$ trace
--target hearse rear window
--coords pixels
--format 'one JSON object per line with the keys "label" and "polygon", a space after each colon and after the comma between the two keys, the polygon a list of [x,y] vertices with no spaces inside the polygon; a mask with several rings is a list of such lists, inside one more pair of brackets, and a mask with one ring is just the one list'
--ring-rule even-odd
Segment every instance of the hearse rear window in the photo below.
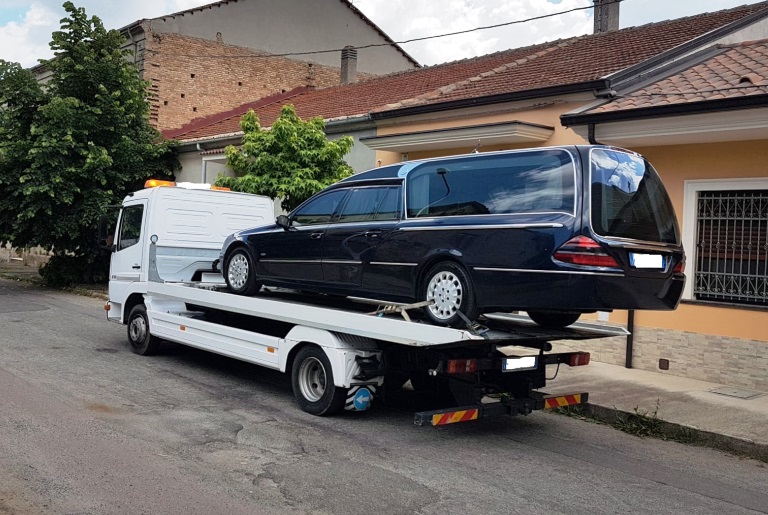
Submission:
{"label": "hearse rear window", "polygon": [[440,160],[422,164],[408,173],[406,185],[407,199],[407,213],[409,218],[471,215],[487,215],[550,212],[574,213],[574,194],[575,170],[571,155],[564,150],[553,149],[501,155],[474,156],[470,159],[462,158]]}
{"label": "hearse rear window", "polygon": [[640,240],[654,242],[675,243],[679,242],[679,232],[673,208],[667,193],[658,175],[651,165],[641,156],[611,149],[594,149],[591,153],[590,161],[591,183],[591,219],[593,230],[600,235]]}

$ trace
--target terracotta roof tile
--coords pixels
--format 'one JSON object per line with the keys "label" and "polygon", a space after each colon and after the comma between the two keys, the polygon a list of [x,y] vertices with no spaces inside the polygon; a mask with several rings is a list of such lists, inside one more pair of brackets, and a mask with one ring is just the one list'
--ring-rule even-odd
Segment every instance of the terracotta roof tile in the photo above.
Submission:
{"label": "terracotta roof tile", "polygon": [[683,71],[627,94],[622,97],[588,112],[592,114],[631,110],[640,108],[691,103],[758,95],[768,95],[768,40],[763,40],[735,45],[721,46],[721,52]]}
{"label": "terracotta roof tile", "polygon": [[[605,33],[570,38],[404,72],[400,72],[355,83],[301,93],[285,99],[258,104],[256,110],[262,125],[269,126],[276,118],[282,105],[290,102],[302,118],[321,116],[326,119],[357,116],[409,106],[424,105],[589,82],[622,70],[720,27],[768,7],[768,1],[713,13],[709,13]],[[223,113],[218,119],[211,117],[204,123],[198,120],[185,127],[165,133],[182,140],[196,139],[234,133],[240,130],[237,112]],[[711,72],[705,72],[701,78],[690,76],[685,87],[691,87],[691,81],[700,80],[700,84],[706,84]],[[253,103],[241,107],[238,114],[243,115]],[[640,101],[646,103],[652,102],[646,98]],[[665,97],[659,101],[670,102]]]}

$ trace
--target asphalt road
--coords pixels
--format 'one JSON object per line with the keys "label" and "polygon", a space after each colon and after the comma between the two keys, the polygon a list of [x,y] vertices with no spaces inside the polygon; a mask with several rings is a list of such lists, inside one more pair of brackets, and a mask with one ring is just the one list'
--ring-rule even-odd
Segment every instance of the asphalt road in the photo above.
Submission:
{"label": "asphalt road", "polygon": [[35,289],[0,279],[0,514],[118,514],[359,513],[417,514],[682,513],[709,514],[768,513],[768,469],[764,464],[706,449],[630,436],[604,426],[542,412],[526,417],[492,419],[437,429],[412,426],[412,406],[377,408],[365,413],[318,419],[302,412],[294,404],[288,378],[279,373],[169,343],[161,356],[141,357],[130,352],[123,327],[106,321],[100,300]]}

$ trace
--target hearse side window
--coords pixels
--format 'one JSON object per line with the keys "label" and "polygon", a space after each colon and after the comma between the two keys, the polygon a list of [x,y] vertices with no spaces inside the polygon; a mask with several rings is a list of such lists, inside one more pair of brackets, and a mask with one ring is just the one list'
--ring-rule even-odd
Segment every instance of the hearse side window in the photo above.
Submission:
{"label": "hearse side window", "polygon": [[330,222],[340,203],[349,190],[344,189],[339,190],[334,190],[326,194],[320,196],[314,199],[310,202],[298,208],[291,216],[293,225],[308,225],[325,224]]}
{"label": "hearse side window", "polygon": [[422,217],[550,212],[574,213],[574,195],[575,171],[571,155],[563,150],[554,149],[502,155],[493,155],[441,160],[420,165],[407,175],[407,213],[410,218]]}
{"label": "hearse side window", "polygon": [[127,206],[123,210],[120,226],[118,245],[118,251],[125,249],[137,244],[140,238],[144,206],[142,205]]}
{"label": "hearse side window", "polygon": [[352,189],[346,199],[338,220],[340,222],[355,222],[377,220],[397,219],[396,208],[396,188],[386,187],[364,187]]}
{"label": "hearse side window", "polygon": [[666,243],[677,243],[679,239],[677,224],[671,202],[658,175],[651,165],[640,156],[610,149],[592,149],[590,160],[591,186],[591,220],[594,231],[599,235]]}

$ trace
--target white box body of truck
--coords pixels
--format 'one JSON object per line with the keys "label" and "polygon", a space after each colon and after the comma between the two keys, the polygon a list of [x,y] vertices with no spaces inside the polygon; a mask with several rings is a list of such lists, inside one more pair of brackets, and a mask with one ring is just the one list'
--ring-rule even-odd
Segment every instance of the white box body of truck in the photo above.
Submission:
{"label": "white box body of truck", "polygon": [[219,190],[199,189],[200,184],[183,186],[146,188],[129,195],[124,199],[114,238],[110,267],[109,290],[110,307],[109,318],[122,323],[127,315],[124,307],[129,296],[146,293],[149,269],[149,247],[152,238],[156,238],[156,269],[163,280],[173,282],[199,281],[206,271],[208,280],[224,281],[219,274],[214,274],[213,263],[218,257],[223,242],[228,235],[240,230],[274,222],[274,203],[269,197]]}

